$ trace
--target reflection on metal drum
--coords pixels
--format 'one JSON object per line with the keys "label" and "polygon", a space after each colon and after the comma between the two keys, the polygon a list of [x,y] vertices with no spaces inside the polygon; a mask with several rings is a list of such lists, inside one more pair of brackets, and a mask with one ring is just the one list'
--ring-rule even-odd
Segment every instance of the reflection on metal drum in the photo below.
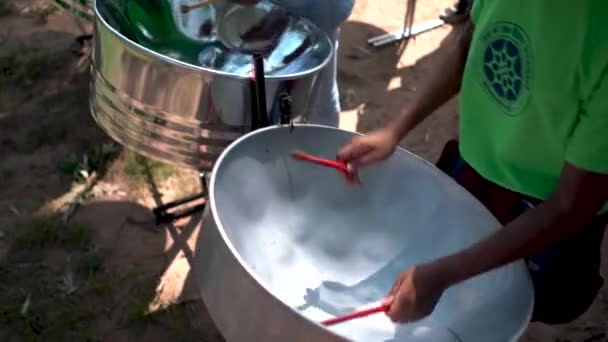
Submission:
{"label": "reflection on metal drum", "polygon": [[231,342],[248,341],[348,341],[467,342],[516,341],[524,332],[531,316],[534,297],[532,283],[526,266],[520,261],[468,280],[447,290],[430,316],[413,324],[393,325],[385,314],[379,314],[327,327],[317,324],[326,319],[379,305],[400,272],[410,267],[462,250],[500,228],[500,224],[481,203],[433,165],[401,149],[384,163],[360,170],[361,186],[348,186],[340,174],[325,167],[293,160],[289,154],[295,149],[325,158],[332,158],[340,147],[354,137],[355,133],[322,126],[296,125],[292,132],[288,127],[271,127],[252,132],[234,142],[222,153],[212,172],[206,210],[201,228],[193,270],[208,310],[223,335]]}
{"label": "reflection on metal drum", "polygon": [[[248,8],[220,2],[209,10],[196,10],[186,15],[176,10],[177,2],[170,2],[171,8],[166,8],[175,27],[167,27],[167,34],[148,41],[140,37],[156,32],[154,27],[143,27],[146,22],[129,21],[129,9],[137,8],[140,18],[146,18],[145,8],[165,3],[157,0],[149,4],[142,0],[96,0],[95,5],[96,16],[90,101],[92,114],[102,129],[123,145],[149,157],[176,165],[203,170],[210,170],[214,162],[226,146],[251,129],[251,108],[250,75],[246,71],[249,66],[249,58],[243,66],[231,65],[230,61],[243,61],[232,56],[247,55],[250,51],[238,50],[219,34],[222,30],[232,33],[248,29],[240,26],[245,24],[228,18],[247,15]],[[262,14],[258,20],[250,22],[250,26],[258,26],[273,18],[284,18],[286,25],[283,32],[265,46],[266,51],[266,100],[270,122],[278,124],[277,99],[283,93],[291,95],[292,121],[305,121],[308,114],[308,105],[314,92],[318,72],[329,61],[333,50],[328,37],[308,21],[292,17],[266,0],[256,7]],[[223,54],[207,65],[188,59],[192,51],[205,51],[211,45]],[[196,37],[194,20],[203,21],[212,19],[211,36],[204,38]],[[182,40],[185,52],[170,50],[180,48]],[[223,30],[216,29],[215,25],[223,22]],[[260,40],[253,34],[249,39],[255,41]],[[157,32],[165,32],[163,27],[157,28]]]}

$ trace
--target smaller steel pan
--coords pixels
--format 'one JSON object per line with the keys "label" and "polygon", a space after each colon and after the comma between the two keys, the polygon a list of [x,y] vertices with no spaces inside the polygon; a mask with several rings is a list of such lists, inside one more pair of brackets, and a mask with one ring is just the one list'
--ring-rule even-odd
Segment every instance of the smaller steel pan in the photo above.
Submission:
{"label": "smaller steel pan", "polygon": [[279,122],[279,98],[286,93],[291,99],[291,120],[296,121],[307,121],[310,100],[316,95],[317,76],[333,55],[333,48],[328,36],[308,20],[294,16],[270,1],[264,0],[255,6],[242,6],[223,1],[186,13],[180,13],[180,5],[197,1],[177,0],[95,0],[95,32],[91,71],[91,112],[102,129],[120,143],[146,156],[173,164],[201,170],[210,170],[215,160],[226,146],[252,128],[252,98],[251,85],[252,53],[257,51],[265,57],[265,97],[268,121],[272,123]]}
{"label": "smaller steel pan", "polygon": [[361,170],[362,187],[348,186],[340,174],[330,169],[291,159],[290,151],[299,150],[331,159],[340,147],[354,137],[354,133],[322,126],[298,125],[291,133],[288,127],[272,127],[250,133],[231,144],[217,161],[210,182],[209,200],[198,241],[194,272],[203,298],[215,322],[228,341],[447,341],[476,342],[515,341],[524,331],[530,319],[533,302],[533,290],[529,274],[523,262],[516,262],[453,287],[444,294],[432,315],[414,324],[395,326],[382,314],[334,326],[330,329],[319,326],[317,322],[379,303],[387,293],[397,275],[408,267],[458,251],[494,232],[501,225],[476,199],[433,165],[400,148],[387,162]]}

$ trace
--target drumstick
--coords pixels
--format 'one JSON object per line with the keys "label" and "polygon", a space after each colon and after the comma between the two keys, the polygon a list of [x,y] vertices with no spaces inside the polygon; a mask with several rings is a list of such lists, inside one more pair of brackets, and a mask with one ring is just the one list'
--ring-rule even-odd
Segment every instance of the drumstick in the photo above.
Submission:
{"label": "drumstick", "polygon": [[336,161],[322,158],[318,157],[299,151],[292,151],[291,156],[295,159],[315,163],[324,166],[333,168],[344,174],[344,175],[349,183],[353,183],[360,184],[360,180],[357,174],[350,168],[346,162],[342,161]]}
{"label": "drumstick", "polygon": [[376,307],[351,313],[346,315],[340,316],[330,319],[321,322],[321,324],[325,326],[329,326],[340,323],[348,321],[355,319],[362,318],[378,313],[386,313],[389,309],[389,305],[383,305]]}
{"label": "drumstick", "polygon": [[347,170],[346,165],[343,163],[318,157],[299,151],[293,151],[291,154],[293,158],[300,160],[312,162],[321,165],[334,168],[344,172],[348,171]]}
{"label": "drumstick", "polygon": [[189,5],[187,4],[182,4],[180,7],[182,13],[186,13],[191,11],[192,10],[204,7],[208,5],[210,5],[218,1],[219,0],[204,0],[197,3]]}

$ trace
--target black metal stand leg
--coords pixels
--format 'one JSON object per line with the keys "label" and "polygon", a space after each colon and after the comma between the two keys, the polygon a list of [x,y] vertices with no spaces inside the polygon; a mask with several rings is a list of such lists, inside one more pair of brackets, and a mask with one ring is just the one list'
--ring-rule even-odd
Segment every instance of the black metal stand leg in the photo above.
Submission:
{"label": "black metal stand leg", "polygon": [[[401,30],[386,34],[370,38],[367,42],[375,47],[379,47],[395,43],[437,28],[445,24],[445,22],[441,19],[429,20],[429,21],[414,25],[410,28],[406,26]],[[471,0],[458,0],[455,5],[456,13],[458,15],[463,15],[471,4]],[[412,8],[407,10],[409,11],[414,9]]]}
{"label": "black metal stand leg", "polygon": [[[264,68],[264,61],[262,55],[258,54],[254,54],[253,59],[255,78],[250,81],[250,86],[252,105],[252,130],[269,126],[268,112],[266,102],[266,98]],[[158,225],[170,223],[178,219],[190,216],[195,213],[204,210],[206,203],[196,205],[184,210],[175,212],[169,212],[169,210],[206,197],[207,193],[206,174],[200,171],[199,175],[202,189],[201,193],[168,203],[153,209],[157,226]],[[290,103],[290,97],[288,95],[280,97],[282,101],[281,110],[283,114],[289,115],[291,110]],[[284,121],[288,119],[289,116],[280,118]]]}
{"label": "black metal stand leg", "polygon": [[414,24],[411,29],[404,29],[390,33],[374,37],[368,39],[368,44],[369,44],[375,47],[381,47],[390,44],[396,43],[410,38],[418,35],[435,29],[445,24],[445,22],[439,18],[416,24]]}
{"label": "black metal stand leg", "polygon": [[[259,54],[254,54],[253,59],[255,75],[254,79],[250,81],[250,86],[252,105],[252,131],[260,128],[267,127],[270,125],[266,103],[266,95],[263,57]],[[171,202],[157,207],[153,209],[157,226],[158,225],[170,223],[178,219],[190,216],[195,213],[204,210],[206,203],[196,205],[184,210],[175,212],[169,212],[170,209],[187,204],[200,199],[204,199],[208,193],[205,173],[200,171],[199,175],[202,189],[201,193]],[[289,124],[292,131],[293,129],[293,123],[291,120],[291,97],[286,93],[280,95],[281,124]]]}
{"label": "black metal stand leg", "polygon": [[173,222],[178,219],[190,216],[195,213],[204,210],[206,203],[199,204],[182,211],[174,212],[169,212],[169,210],[179,206],[185,205],[189,203],[207,197],[207,191],[206,174],[202,171],[199,175],[202,189],[201,193],[181,199],[171,202],[155,208],[153,210],[155,217],[156,224],[159,225]]}

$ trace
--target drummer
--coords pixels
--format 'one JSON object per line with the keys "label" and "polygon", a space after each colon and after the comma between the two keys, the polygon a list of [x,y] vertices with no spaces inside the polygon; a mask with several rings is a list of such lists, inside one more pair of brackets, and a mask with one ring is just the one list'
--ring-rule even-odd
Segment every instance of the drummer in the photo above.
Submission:
{"label": "drummer", "polygon": [[[275,0],[276,4],[285,8],[293,14],[307,18],[328,34],[336,51],[338,46],[339,27],[350,16],[355,0]],[[339,95],[337,83],[337,52],[334,56],[325,69],[321,71],[319,75],[316,99],[310,106],[310,113],[309,122],[319,124],[337,127],[339,126],[339,118],[340,108]],[[233,2],[245,5],[252,5],[257,3],[261,0],[230,0]]]}
{"label": "drummer", "polygon": [[608,198],[608,42],[608,27],[604,22],[608,4],[605,0],[589,0],[573,2],[475,0],[466,23],[455,28],[450,39],[439,51],[443,59],[429,75],[428,80],[388,126],[363,137],[357,137],[339,151],[339,157],[357,166],[365,166],[382,161],[391,155],[401,139],[419,123],[454,95],[460,92],[460,128],[458,141],[449,141],[437,164],[478,198],[505,225],[498,232],[462,251],[408,269],[399,275],[387,298],[390,319],[399,322],[418,320],[430,314],[447,288],[473,277],[523,258],[527,260],[535,291],[533,321],[555,324],[569,323],[589,309],[603,283],[599,273],[601,244],[608,217],[606,213]]}

